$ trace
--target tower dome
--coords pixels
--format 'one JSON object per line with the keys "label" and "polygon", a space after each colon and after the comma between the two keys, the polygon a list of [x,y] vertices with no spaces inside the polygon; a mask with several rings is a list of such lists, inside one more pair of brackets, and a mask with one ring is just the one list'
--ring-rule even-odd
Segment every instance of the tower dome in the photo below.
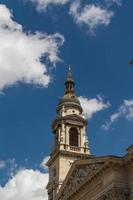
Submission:
{"label": "tower dome", "polygon": [[65,91],[64,95],[60,98],[59,103],[57,109],[57,113],[63,106],[67,107],[71,107],[71,106],[76,108],[80,110],[82,113],[82,108],[79,100],[77,96],[76,95],[74,85],[75,87],[75,83],[72,77],[72,74],[71,69],[69,66],[69,70],[67,79],[65,83]]}

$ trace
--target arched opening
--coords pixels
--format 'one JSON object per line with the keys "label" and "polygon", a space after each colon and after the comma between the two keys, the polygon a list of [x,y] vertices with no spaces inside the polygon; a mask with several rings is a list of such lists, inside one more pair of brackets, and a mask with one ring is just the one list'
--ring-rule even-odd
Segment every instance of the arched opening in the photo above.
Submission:
{"label": "arched opening", "polygon": [[75,128],[70,128],[69,133],[69,142],[70,146],[74,146],[78,147],[78,130]]}

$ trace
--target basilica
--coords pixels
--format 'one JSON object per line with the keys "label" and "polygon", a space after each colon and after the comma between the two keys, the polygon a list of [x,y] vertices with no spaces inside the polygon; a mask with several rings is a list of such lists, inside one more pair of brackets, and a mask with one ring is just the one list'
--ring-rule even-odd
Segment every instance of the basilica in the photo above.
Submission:
{"label": "basilica", "polygon": [[49,200],[133,200],[133,144],[127,150],[127,154],[122,157],[114,156],[107,156],[97,157],[91,154],[89,147],[89,142],[86,131],[87,129],[87,121],[83,114],[82,107],[79,100],[76,95],[75,90],[75,84],[72,75],[71,69],[69,69],[68,75],[67,79],[65,83],[65,89],[64,96],[60,99],[56,110],[57,114],[56,118],[52,121],[52,128],[54,139],[54,143],[50,157],[47,163],[49,170],[49,181],[47,186],[48,196]]}

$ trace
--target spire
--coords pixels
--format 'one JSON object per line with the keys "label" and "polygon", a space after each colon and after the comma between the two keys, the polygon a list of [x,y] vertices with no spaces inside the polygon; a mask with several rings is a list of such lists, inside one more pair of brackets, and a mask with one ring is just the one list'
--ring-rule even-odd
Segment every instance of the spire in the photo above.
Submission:
{"label": "spire", "polygon": [[65,94],[75,94],[75,92],[74,85],[75,85],[74,81],[72,77],[72,73],[71,66],[69,66],[69,69],[67,79],[65,83]]}
{"label": "spire", "polygon": [[66,82],[65,83],[65,90],[64,95],[60,98],[58,107],[57,108],[57,114],[61,108],[62,110],[62,106],[68,107],[71,106],[77,106],[77,107],[82,113],[82,108],[80,104],[80,102],[77,96],[76,95],[74,85],[75,87],[75,83],[72,77],[72,71],[70,65],[69,68]]}
{"label": "spire", "polygon": [[70,64],[69,66],[68,76],[67,80],[72,80],[72,72]]}

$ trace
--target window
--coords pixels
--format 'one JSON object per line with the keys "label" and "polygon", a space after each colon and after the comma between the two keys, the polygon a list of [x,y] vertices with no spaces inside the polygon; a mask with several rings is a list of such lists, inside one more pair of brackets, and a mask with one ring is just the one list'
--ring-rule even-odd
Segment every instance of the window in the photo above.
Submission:
{"label": "window", "polygon": [[70,146],[77,146],[78,148],[78,130],[75,128],[70,128],[69,135],[69,142]]}
{"label": "window", "polygon": [[54,167],[52,171],[52,175],[53,181],[56,177],[56,168]]}

